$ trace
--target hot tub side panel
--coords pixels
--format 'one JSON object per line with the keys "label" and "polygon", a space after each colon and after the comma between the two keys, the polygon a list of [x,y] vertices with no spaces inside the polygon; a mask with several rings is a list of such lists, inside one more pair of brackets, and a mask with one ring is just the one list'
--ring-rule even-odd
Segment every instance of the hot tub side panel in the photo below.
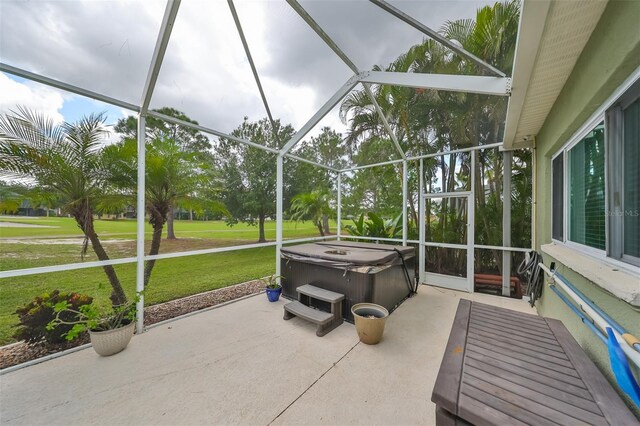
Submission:
{"label": "hot tub side panel", "polygon": [[[298,295],[296,289],[302,285],[309,284],[346,295],[342,310],[343,319],[353,323],[351,308],[356,303],[368,302],[379,304],[391,312],[411,293],[401,264],[374,269],[369,273],[351,270],[345,273],[344,269],[331,267],[295,260],[281,259],[281,267],[283,291],[283,296],[297,301]],[[413,279],[413,259],[407,259],[407,265],[411,279]],[[318,302],[311,305],[319,309],[328,310],[328,306],[322,302]]]}

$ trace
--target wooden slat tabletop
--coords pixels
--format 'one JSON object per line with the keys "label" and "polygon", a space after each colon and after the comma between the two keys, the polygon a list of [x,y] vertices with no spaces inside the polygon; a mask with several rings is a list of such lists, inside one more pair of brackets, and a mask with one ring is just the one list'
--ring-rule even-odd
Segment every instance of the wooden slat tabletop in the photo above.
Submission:
{"label": "wooden slat tabletop", "polygon": [[473,424],[556,425],[590,424],[597,425],[628,425],[639,424],[609,383],[582,350],[560,321],[522,313],[461,299],[431,400],[450,414]]}

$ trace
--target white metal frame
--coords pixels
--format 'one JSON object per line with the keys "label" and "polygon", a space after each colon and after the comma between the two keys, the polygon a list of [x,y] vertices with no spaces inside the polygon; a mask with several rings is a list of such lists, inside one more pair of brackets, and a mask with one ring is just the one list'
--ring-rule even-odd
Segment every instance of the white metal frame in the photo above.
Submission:
{"label": "white metal frame", "polygon": [[[410,73],[372,72],[362,72],[312,18],[296,0],[287,0],[289,5],[350,68],[355,73],[314,115],[281,149],[272,148],[204,126],[191,123],[150,110],[149,106],[180,5],[182,0],[168,0],[139,105],[0,62],[0,71],[129,110],[138,113],[138,141],[137,234],[136,257],[5,271],[0,271],[0,279],[12,277],[90,268],[112,265],[136,263],[136,290],[141,291],[144,287],[144,261],[217,253],[236,250],[275,246],[277,255],[283,244],[318,240],[336,237],[289,239],[283,239],[283,162],[285,157],[300,161],[335,172],[337,176],[338,217],[337,238],[353,238],[341,234],[342,173],[372,167],[402,163],[403,189],[403,239],[383,239],[387,241],[399,242],[403,244],[424,242],[424,230],[421,230],[421,241],[407,240],[407,199],[408,161],[420,161],[420,194],[423,195],[423,159],[450,153],[472,151],[475,157],[475,150],[495,147],[502,144],[495,144],[411,157],[407,156],[371,90],[370,84],[382,84],[509,96],[511,80],[505,74],[456,45],[405,13],[381,0],[371,0],[374,4],[424,33],[458,54],[486,69],[498,77],[472,76],[456,76]],[[219,137],[226,138],[276,155],[277,178],[276,223],[276,242],[263,243],[161,254],[152,256],[144,254],[145,198],[145,139],[146,117],[152,117]],[[358,84],[362,84],[399,154],[401,159],[380,163],[338,169],[294,155],[290,152],[303,137],[343,99]],[[240,38],[269,119],[273,124],[273,118],[235,8],[232,0],[227,0]],[[143,317],[144,297],[138,303],[138,332],[143,331]],[[421,252],[420,261],[424,267],[424,246],[420,244]],[[419,200],[420,210],[424,211],[424,201],[422,195]],[[276,256],[276,269],[279,273],[279,255]]]}
{"label": "white metal frame", "polygon": [[[425,199],[438,199],[461,198],[466,199],[467,205],[467,240],[466,244],[443,243],[428,242],[425,237],[421,238],[420,245],[426,246],[466,250],[467,257],[466,278],[452,276],[444,274],[427,272],[425,267],[424,275],[426,283],[431,285],[449,288],[455,290],[464,291],[472,293],[474,289],[474,260],[475,258],[474,251],[475,219],[474,210],[474,190],[469,191],[450,192],[434,193],[426,193],[421,196]],[[426,217],[425,209],[423,207],[419,226],[424,229]]]}

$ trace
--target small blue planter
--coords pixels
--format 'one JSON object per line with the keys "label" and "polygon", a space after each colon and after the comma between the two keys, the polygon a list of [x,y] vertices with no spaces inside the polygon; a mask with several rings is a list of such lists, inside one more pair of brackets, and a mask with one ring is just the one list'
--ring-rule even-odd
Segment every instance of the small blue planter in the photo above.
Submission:
{"label": "small blue planter", "polygon": [[274,302],[278,301],[280,296],[282,292],[282,287],[278,287],[277,289],[266,288],[266,292],[268,299],[270,302]]}

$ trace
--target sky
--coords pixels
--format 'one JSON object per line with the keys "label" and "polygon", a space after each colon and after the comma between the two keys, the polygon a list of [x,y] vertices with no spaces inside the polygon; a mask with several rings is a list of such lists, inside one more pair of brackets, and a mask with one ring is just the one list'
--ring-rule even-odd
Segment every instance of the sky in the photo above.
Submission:
{"label": "sky", "polygon": [[[163,0],[26,1],[0,0],[0,62],[18,67],[132,103],[139,103],[165,7]],[[256,120],[266,116],[259,94],[226,1],[182,0],[151,103],[151,108],[169,106],[179,109],[205,126],[229,133],[246,118]],[[353,74],[284,1],[266,0],[235,0],[235,5],[274,117],[299,129]],[[386,65],[413,45],[422,42],[424,35],[366,0],[299,0],[301,4],[345,52],[360,69],[369,69],[373,64]],[[22,104],[37,109],[58,120],[74,121],[83,114],[105,111],[108,115],[108,123],[112,124],[131,112],[9,75],[0,73],[0,113]],[[434,29],[438,29],[448,20],[472,18],[479,7],[493,2],[480,0],[436,1],[395,0],[389,2]],[[335,108],[316,128],[328,125],[344,132]]]}

